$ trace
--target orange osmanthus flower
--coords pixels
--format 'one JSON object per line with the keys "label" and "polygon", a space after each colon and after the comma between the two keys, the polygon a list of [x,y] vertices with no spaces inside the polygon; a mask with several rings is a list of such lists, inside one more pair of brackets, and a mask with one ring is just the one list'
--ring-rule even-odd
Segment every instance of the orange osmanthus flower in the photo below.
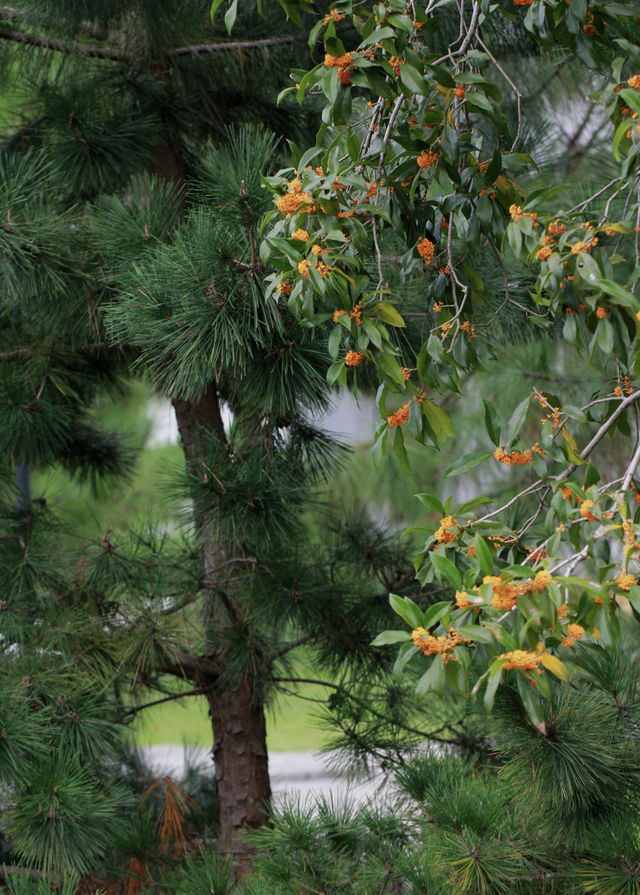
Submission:
{"label": "orange osmanthus flower", "polygon": [[394,427],[401,426],[407,423],[409,418],[410,402],[408,402],[386,418],[389,426],[390,427]]}
{"label": "orange osmanthus flower", "polygon": [[412,631],[412,641],[420,650],[425,655],[432,655],[441,654],[444,663],[456,659],[452,652],[455,647],[470,641],[466,638],[450,627],[449,634],[438,636],[431,635],[424,627],[418,627]]}
{"label": "orange osmanthus flower", "polygon": [[[434,537],[437,543],[449,543],[458,537],[459,527],[456,519],[449,515],[447,515],[441,519],[438,529],[434,533]],[[458,533],[453,531],[454,528],[458,528]]]}
{"label": "orange osmanthus flower", "polygon": [[502,667],[506,670],[516,669],[529,670],[538,669],[541,659],[541,654],[530,651],[520,650],[514,650],[502,654],[497,658],[506,660]]}
{"label": "orange osmanthus flower", "polygon": [[559,220],[561,219],[557,219],[550,223],[548,227],[548,232],[553,236],[562,235],[566,230],[566,225]]}
{"label": "orange osmanthus flower", "polygon": [[436,162],[439,155],[438,151],[433,151],[429,152],[423,151],[417,158],[417,163],[420,168],[429,168]]}
{"label": "orange osmanthus flower", "polygon": [[582,626],[576,623],[567,624],[567,636],[564,637],[561,644],[566,647],[572,647],[576,641],[580,639],[584,636],[585,630]]}
{"label": "orange osmanthus flower", "polygon": [[426,237],[418,240],[417,247],[417,251],[427,265],[431,264],[435,253],[435,244]]}
{"label": "orange osmanthus flower", "polygon": [[301,182],[299,178],[296,178],[288,184],[288,192],[284,195],[274,200],[274,203],[279,210],[287,216],[289,216],[297,211],[303,205],[310,204],[312,200],[309,194],[301,189]]}
{"label": "orange osmanthus flower", "polygon": [[359,366],[362,361],[365,357],[365,354],[354,350],[350,350],[346,352],[345,359],[345,365],[353,367]]}
{"label": "orange osmanthus flower", "polygon": [[633,575],[629,573],[625,573],[621,572],[616,579],[617,584],[619,589],[625,591],[629,591],[630,587],[637,585],[638,579]]}

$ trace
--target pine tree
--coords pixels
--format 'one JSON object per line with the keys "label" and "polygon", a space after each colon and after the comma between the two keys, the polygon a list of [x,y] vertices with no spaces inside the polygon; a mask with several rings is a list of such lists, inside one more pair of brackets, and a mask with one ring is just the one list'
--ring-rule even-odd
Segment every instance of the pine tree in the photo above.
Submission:
{"label": "pine tree", "polygon": [[[311,422],[328,401],[324,337],[264,295],[257,225],[272,201],[260,181],[277,151],[277,139],[261,129],[232,129],[233,117],[256,119],[294,135],[302,120],[276,107],[261,70],[266,46],[273,64],[294,46],[294,34],[212,44],[209,19],[199,3],[146,3],[69,4],[27,3],[3,11],[2,52],[16,83],[28,84],[28,118],[6,138],[2,151],[0,386],[0,454],[8,479],[0,553],[7,590],[1,606],[6,674],[3,709],[4,782],[11,806],[6,829],[18,858],[49,873],[87,872],[124,835],[132,807],[132,792],[112,782],[120,730],[149,703],[204,694],[211,714],[217,785],[217,826],[221,846],[247,867],[246,845],[240,833],[267,820],[270,800],[264,711],[276,688],[296,686],[290,656],[304,644],[334,673],[335,706],[356,705],[347,687],[354,674],[376,680],[386,664],[368,650],[372,632],[388,623],[387,590],[410,587],[411,570],[406,551],[366,527],[327,521],[309,556],[308,507],[314,484],[337,468],[341,447]],[[16,502],[10,486],[11,469],[59,465],[93,484],[127,474],[133,460],[122,438],[98,428],[92,408],[98,395],[117,395],[131,373],[143,375],[174,404],[187,466],[176,496],[190,507],[191,531],[184,542],[157,531],[107,532],[94,544],[74,544],[41,500]]]}
{"label": "pine tree", "polygon": [[[192,489],[200,547],[188,580],[172,574],[170,608],[149,610],[148,640],[131,646],[135,683],[163,670],[189,679],[209,698],[215,733],[220,831],[226,845],[235,847],[237,830],[265,819],[269,792],[260,670],[240,661],[229,671],[225,643],[231,629],[246,623],[242,597],[226,592],[240,569],[251,568],[253,548],[265,537],[282,537],[293,524],[303,484],[331,449],[302,418],[302,406],[317,407],[325,401],[321,356],[309,335],[267,308],[261,296],[255,238],[260,211],[259,176],[276,144],[269,138],[247,138],[239,148],[241,159],[218,158],[227,191],[220,201],[233,203],[221,216],[198,209],[186,215],[187,188],[209,137],[222,138],[233,119],[268,120],[273,129],[295,133],[297,121],[273,103],[273,89],[262,73],[266,52],[277,71],[279,59],[293,60],[300,40],[275,21],[276,38],[256,28],[250,41],[212,42],[211,23],[202,4],[187,0],[168,9],[164,3],[26,3],[2,10],[2,62],[29,94],[25,122],[8,137],[3,148],[2,329],[2,457],[23,469],[58,462],[79,477],[125,474],[131,459],[120,440],[92,423],[91,403],[100,392],[117,390],[133,368],[147,369],[160,390],[174,401]],[[33,553],[37,512],[23,507],[8,541],[33,571],[31,582],[23,570],[5,609],[18,623],[37,616],[35,589],[61,593],[79,582],[49,580]],[[90,561],[82,575],[96,600],[117,601],[113,589],[142,586],[138,560],[122,558],[107,534],[93,574]],[[155,626],[158,616],[180,609],[199,596],[207,607],[199,654],[170,651]],[[225,496],[238,516],[226,532],[217,511]],[[224,399],[234,411],[233,432],[225,434],[220,411]],[[271,469],[265,493],[253,493],[264,463]],[[37,849],[23,848],[23,856],[35,860]],[[270,377],[270,392],[264,393],[261,376]],[[192,300],[175,301],[186,287]]]}

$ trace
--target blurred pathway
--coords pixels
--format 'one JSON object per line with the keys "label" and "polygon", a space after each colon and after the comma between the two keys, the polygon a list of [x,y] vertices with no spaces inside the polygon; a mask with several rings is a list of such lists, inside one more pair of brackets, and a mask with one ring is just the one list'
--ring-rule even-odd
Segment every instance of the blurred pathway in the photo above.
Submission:
{"label": "blurred pathway", "polygon": [[[333,774],[326,767],[324,758],[314,752],[297,751],[293,752],[270,752],[269,761],[272,789],[276,806],[284,797],[299,798],[303,801],[318,795],[339,799],[348,794],[356,803],[361,804],[374,795],[381,796],[386,788],[381,774],[370,780],[356,783],[347,781],[343,776]],[[144,746],[141,750],[157,776],[165,774],[179,777],[183,774],[187,758],[189,764],[213,768],[209,750],[205,748],[186,748],[175,745]]]}

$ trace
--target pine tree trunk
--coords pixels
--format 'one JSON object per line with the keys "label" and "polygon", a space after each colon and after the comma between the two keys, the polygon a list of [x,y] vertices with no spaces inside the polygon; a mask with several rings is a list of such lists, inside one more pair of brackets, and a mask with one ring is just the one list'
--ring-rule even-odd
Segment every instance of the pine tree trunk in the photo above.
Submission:
{"label": "pine tree trunk", "polygon": [[[266,728],[262,687],[253,687],[249,677],[236,686],[221,687],[218,682],[225,669],[226,656],[223,649],[206,656],[207,671],[198,672],[196,656],[193,678],[206,694],[212,723],[219,834],[222,847],[234,856],[239,874],[250,870],[250,852],[242,836],[244,830],[262,825],[268,818],[271,797],[266,740]],[[215,571],[227,560],[225,547],[213,534],[204,540],[201,546],[203,593],[203,623],[214,641],[220,641],[220,634],[234,623],[234,615],[239,618],[243,615],[243,605],[230,591],[228,578],[232,566],[227,566],[224,574]],[[188,470],[196,476],[202,460],[199,433],[214,433],[221,439],[225,439],[218,396],[214,385],[197,403],[177,399],[173,401]],[[214,592],[228,591],[223,605]]]}
{"label": "pine tree trunk", "polygon": [[268,820],[271,794],[266,743],[266,727],[263,701],[257,699],[248,682],[243,682],[238,688],[224,689],[213,687],[207,694],[212,725],[214,743],[213,750],[221,844],[224,849],[236,855],[240,874],[249,868],[249,852],[242,836],[245,830],[260,826]]}

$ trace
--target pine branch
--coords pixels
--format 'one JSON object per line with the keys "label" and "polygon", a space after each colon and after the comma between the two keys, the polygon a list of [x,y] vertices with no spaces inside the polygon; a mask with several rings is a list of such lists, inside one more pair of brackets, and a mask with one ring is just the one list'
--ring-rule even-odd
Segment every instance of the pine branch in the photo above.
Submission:
{"label": "pine branch", "polygon": [[[120,62],[131,62],[133,57],[112,47],[98,46],[71,41],[67,42],[59,39],[31,33],[8,27],[0,27],[0,40],[8,40],[55,51]],[[306,39],[304,35],[288,35],[241,41],[235,41],[183,46],[167,51],[166,55],[170,58],[185,56],[194,56],[232,50],[257,49],[289,44]],[[9,7],[1,7],[0,18],[11,18]]]}
{"label": "pine branch", "polygon": [[253,40],[225,42],[220,42],[179,47],[168,51],[167,56],[172,57],[206,54],[228,50],[257,49],[265,47],[288,44],[300,41],[306,40],[305,35],[294,35],[275,37],[271,37]]}
{"label": "pine branch", "polygon": [[[83,354],[89,354],[107,349],[121,351],[129,346],[119,343],[102,341],[85,345],[78,349],[76,353]],[[5,362],[24,359],[37,353],[34,349],[24,347],[7,351],[0,351],[0,362]],[[57,357],[56,353],[53,349],[49,349],[46,353],[48,357]]]}
{"label": "pine branch", "polygon": [[[27,19],[28,15],[27,11],[5,5],[0,6],[0,19],[19,20],[23,20]],[[96,39],[104,39],[105,33],[103,29],[90,22],[80,22],[77,29]]]}
{"label": "pine branch", "polygon": [[56,38],[52,38],[0,26],[0,39],[12,41],[55,51],[120,62],[130,62],[131,58],[125,54],[111,47],[103,47],[73,42],[66,42]]}
{"label": "pine branch", "polygon": [[31,880],[49,880],[53,878],[50,875],[36,869],[32,869],[21,866],[15,866],[4,864],[0,865],[0,877],[6,881],[10,876],[20,874],[28,876]]}
{"label": "pine branch", "polygon": [[128,709],[121,717],[123,721],[131,716],[135,717],[140,712],[151,707],[185,697],[199,695],[203,695],[204,692],[200,687],[192,690],[177,693]]}
{"label": "pine branch", "polygon": [[311,638],[311,634],[303,635],[284,645],[270,657],[275,660],[279,658],[298,647],[307,643]]}

